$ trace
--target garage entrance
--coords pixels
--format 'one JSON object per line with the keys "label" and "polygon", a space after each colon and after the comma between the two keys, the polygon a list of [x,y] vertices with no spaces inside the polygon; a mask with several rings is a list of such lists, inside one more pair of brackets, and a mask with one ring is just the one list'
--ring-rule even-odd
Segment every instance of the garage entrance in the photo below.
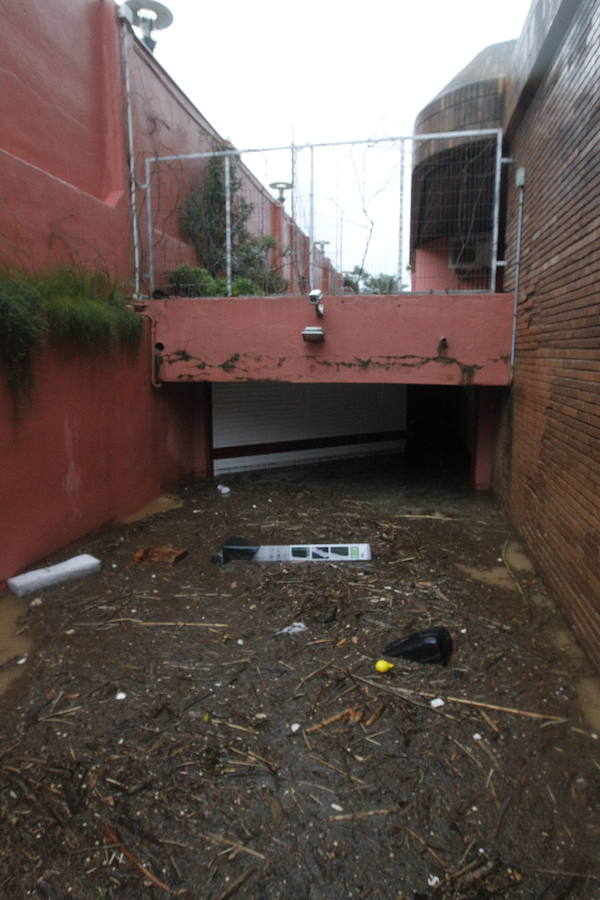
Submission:
{"label": "garage entrance", "polygon": [[406,433],[406,386],[395,384],[306,384],[271,382],[247,382],[243,383],[215,383],[212,387],[213,474],[287,466],[312,461],[389,453],[404,448]]}

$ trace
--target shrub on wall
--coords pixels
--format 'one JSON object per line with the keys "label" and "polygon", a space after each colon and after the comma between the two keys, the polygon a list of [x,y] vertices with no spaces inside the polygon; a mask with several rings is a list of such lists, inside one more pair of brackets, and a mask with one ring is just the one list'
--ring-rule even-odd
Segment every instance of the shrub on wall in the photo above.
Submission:
{"label": "shrub on wall", "polygon": [[23,273],[0,273],[0,357],[16,411],[24,396],[30,391],[33,384],[33,357],[42,345],[43,335],[47,333],[49,341],[56,346],[78,350],[87,353],[110,352],[119,344],[134,350],[139,344],[143,327],[141,318],[127,307],[124,296],[105,275],[74,269],[58,269],[44,275],[34,276]]}
{"label": "shrub on wall", "polygon": [[[199,262],[211,277],[220,283],[227,268],[226,248],[225,184],[222,158],[213,157],[208,160],[203,179],[197,181],[183,201],[180,217],[182,235],[193,244]],[[287,291],[288,283],[271,264],[272,252],[277,249],[277,240],[271,235],[256,236],[250,232],[249,222],[255,206],[242,196],[242,181],[237,170],[238,159],[231,159],[230,195],[231,205],[231,267],[234,280],[239,277],[255,283],[256,291],[239,290],[236,296],[249,293],[266,294],[281,294]],[[216,296],[219,292],[209,293],[203,291],[202,296]]]}
{"label": "shrub on wall", "polygon": [[[227,297],[227,283],[224,277],[213,277],[206,269],[191,266],[184,263],[168,273],[169,281],[169,289],[172,294],[181,297]],[[263,294],[264,292],[258,284],[249,277],[237,276],[232,281],[232,296],[247,296]]]}

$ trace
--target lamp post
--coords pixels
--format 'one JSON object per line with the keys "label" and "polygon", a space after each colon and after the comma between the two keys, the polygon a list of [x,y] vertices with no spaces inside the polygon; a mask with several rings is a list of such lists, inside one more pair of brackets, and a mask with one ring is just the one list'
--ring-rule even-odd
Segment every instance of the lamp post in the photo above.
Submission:
{"label": "lamp post", "polygon": [[288,182],[281,181],[277,181],[270,184],[269,186],[270,188],[279,192],[278,201],[284,205],[285,199],[285,191],[289,190],[293,187],[292,183]]}

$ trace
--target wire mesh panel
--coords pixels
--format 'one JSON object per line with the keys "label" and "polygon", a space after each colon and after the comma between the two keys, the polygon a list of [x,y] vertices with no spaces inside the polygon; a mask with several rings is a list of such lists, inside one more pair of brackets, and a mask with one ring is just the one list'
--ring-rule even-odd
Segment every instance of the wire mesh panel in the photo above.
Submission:
{"label": "wire mesh panel", "polygon": [[302,293],[317,287],[328,294],[486,291],[494,288],[497,255],[501,136],[497,130],[255,150],[237,150],[226,144],[208,152],[146,160],[146,284],[148,292],[194,296]]}

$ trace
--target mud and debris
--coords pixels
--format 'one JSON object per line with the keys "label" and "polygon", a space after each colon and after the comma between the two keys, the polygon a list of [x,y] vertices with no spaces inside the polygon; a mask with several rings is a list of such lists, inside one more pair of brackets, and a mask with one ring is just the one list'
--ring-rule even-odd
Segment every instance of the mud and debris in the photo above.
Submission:
{"label": "mud and debris", "polygon": [[[8,653],[29,655],[0,699],[0,897],[83,898],[264,898],[438,900],[600,898],[600,742],[579,701],[577,685],[596,676],[578,647],[555,637],[569,628],[549,600],[494,499],[471,493],[462,478],[406,471],[395,460],[355,461],[227,477],[231,493],[224,502],[212,480],[182,483],[165,511],[90,535],[45,563],[86,552],[102,559],[102,571],[83,580],[53,587],[20,606],[19,640]],[[271,566],[234,561],[222,569],[210,564],[213,549],[238,532],[259,544],[321,540],[369,542],[374,556],[367,563]],[[453,654],[447,666],[426,666],[395,657],[393,669],[381,674],[374,666],[387,645],[417,630],[446,627],[453,638]],[[139,547],[184,547],[188,554],[173,566],[132,562]],[[15,599],[5,592],[0,600],[14,618]],[[308,627],[293,634],[280,633],[298,621]]]}

